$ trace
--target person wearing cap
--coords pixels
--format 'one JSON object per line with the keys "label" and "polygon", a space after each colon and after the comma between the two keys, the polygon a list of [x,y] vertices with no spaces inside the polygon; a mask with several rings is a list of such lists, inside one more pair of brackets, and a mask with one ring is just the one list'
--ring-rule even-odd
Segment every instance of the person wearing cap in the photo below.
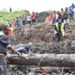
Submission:
{"label": "person wearing cap", "polygon": [[10,43],[10,40],[8,36],[7,37],[8,33],[8,27],[6,26],[3,27],[3,33],[5,34],[0,35],[0,64],[2,67],[2,75],[8,75],[8,72],[6,60],[7,51],[8,49],[14,52],[19,55],[22,55],[13,48],[12,47]]}

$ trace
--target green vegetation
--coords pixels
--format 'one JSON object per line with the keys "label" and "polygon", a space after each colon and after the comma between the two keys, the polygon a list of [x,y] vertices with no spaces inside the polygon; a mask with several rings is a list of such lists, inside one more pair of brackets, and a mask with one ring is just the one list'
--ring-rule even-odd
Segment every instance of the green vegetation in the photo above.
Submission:
{"label": "green vegetation", "polygon": [[14,18],[15,19],[17,17],[25,15],[28,15],[30,13],[26,10],[21,10],[23,11],[19,11],[11,12],[12,13],[5,11],[0,11],[0,27],[3,23],[4,25],[6,21],[9,20],[12,22]]}

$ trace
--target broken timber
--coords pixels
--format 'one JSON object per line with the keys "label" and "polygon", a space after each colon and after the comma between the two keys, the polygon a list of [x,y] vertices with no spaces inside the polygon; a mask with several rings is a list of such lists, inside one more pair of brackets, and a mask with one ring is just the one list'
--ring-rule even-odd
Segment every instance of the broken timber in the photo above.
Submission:
{"label": "broken timber", "polygon": [[40,72],[46,73],[50,73],[55,72],[58,73],[56,72],[61,72],[63,68],[64,71],[68,71],[75,70],[75,67],[38,67],[36,68],[30,68],[31,71],[37,72],[42,73]]}
{"label": "broken timber", "polygon": [[37,66],[39,64],[41,66],[52,66],[65,67],[75,67],[75,54],[30,54],[32,55],[26,54],[21,55],[23,56],[13,55],[11,54],[7,56],[7,60],[8,64],[22,65],[33,65]]}

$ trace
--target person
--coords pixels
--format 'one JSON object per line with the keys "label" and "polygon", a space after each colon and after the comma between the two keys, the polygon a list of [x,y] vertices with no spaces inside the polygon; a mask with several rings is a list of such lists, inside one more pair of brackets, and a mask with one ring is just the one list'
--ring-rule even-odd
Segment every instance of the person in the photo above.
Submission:
{"label": "person", "polygon": [[74,22],[75,20],[75,9],[74,7],[73,12],[74,12],[73,16]]}
{"label": "person", "polygon": [[62,40],[62,36],[64,36],[64,27],[63,18],[62,20],[61,16],[59,16],[57,21],[55,25],[55,36],[57,40],[57,42],[60,42]]}
{"label": "person", "polygon": [[68,7],[65,8],[65,13],[69,14],[68,13]]}
{"label": "person", "polygon": [[9,20],[7,20],[5,24],[7,26],[11,26],[11,24]]}
{"label": "person", "polygon": [[71,3],[73,4],[69,7],[69,11],[70,17],[74,18],[73,17],[73,13],[74,14],[73,10],[75,7],[74,3]]}
{"label": "person", "polygon": [[9,9],[10,13],[12,12],[12,8]]}
{"label": "person", "polygon": [[23,15],[22,18],[22,24],[25,25],[27,21],[27,17]]}
{"label": "person", "polygon": [[31,24],[31,16],[29,16],[31,15],[27,16],[27,22],[30,26]]}
{"label": "person", "polygon": [[14,30],[13,26],[9,27],[8,25],[7,27],[8,31],[8,35],[6,35],[10,38],[12,46],[14,44],[16,40],[14,34]]}
{"label": "person", "polygon": [[64,12],[63,18],[64,20],[64,28],[66,31],[66,28],[70,29],[69,24],[69,20],[68,13]]}
{"label": "person", "polygon": [[36,14],[33,12],[31,16],[32,22],[34,25],[36,21]]}
{"label": "person", "polygon": [[55,10],[52,14],[52,29],[55,25],[56,21],[56,14],[57,14]]}
{"label": "person", "polygon": [[7,51],[8,49],[14,52],[19,55],[22,55],[18,52],[11,46],[9,37],[7,36],[8,32],[8,30],[6,26],[3,27],[3,33],[5,34],[0,35],[0,64],[2,67],[2,75],[8,75],[7,63],[6,62]]}
{"label": "person", "polygon": [[64,12],[63,7],[62,9],[61,7],[61,13],[60,11],[62,18],[64,14]]}
{"label": "person", "polygon": [[27,53],[31,53],[31,47],[32,43],[27,43],[29,44],[21,44],[17,45],[15,49],[16,51],[21,53],[22,55],[22,53],[26,54]]}
{"label": "person", "polygon": [[48,24],[51,25],[52,25],[52,13],[50,13],[48,17]]}
{"label": "person", "polygon": [[22,25],[22,23],[20,17],[17,17],[16,20],[16,28],[20,28]]}
{"label": "person", "polygon": [[16,26],[16,19],[15,20],[14,18],[12,23],[14,30]]}

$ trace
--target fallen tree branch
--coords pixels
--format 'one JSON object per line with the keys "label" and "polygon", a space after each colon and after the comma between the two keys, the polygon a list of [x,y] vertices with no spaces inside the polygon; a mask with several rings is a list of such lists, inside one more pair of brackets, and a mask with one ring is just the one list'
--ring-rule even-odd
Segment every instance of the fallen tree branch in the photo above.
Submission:
{"label": "fallen tree branch", "polygon": [[38,65],[38,64],[41,59],[40,66],[53,66],[66,67],[75,67],[75,54],[36,54],[28,55],[30,54],[25,54],[21,56],[15,55],[11,55],[11,54],[7,56],[8,65],[9,64],[14,64],[18,65],[16,64],[23,65],[36,65],[34,66]]}

